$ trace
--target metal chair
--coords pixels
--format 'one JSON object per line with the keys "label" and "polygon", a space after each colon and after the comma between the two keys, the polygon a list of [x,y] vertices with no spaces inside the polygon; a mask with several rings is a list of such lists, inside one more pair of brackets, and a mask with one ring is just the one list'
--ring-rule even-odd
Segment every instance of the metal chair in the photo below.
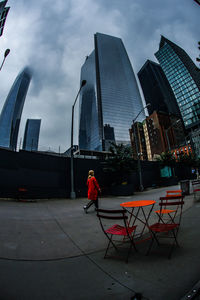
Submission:
{"label": "metal chair", "polygon": [[[118,210],[98,209],[96,209],[98,218],[99,218],[100,224],[102,229],[104,233],[108,239],[108,244],[105,253],[104,258],[108,257],[107,253],[111,245],[115,248],[116,251],[120,250],[119,249],[119,244],[117,247],[117,244],[121,243],[121,244],[125,241],[126,237],[130,242],[130,245],[127,254],[126,258],[126,262],[128,262],[128,258],[130,254],[132,248],[133,246],[136,252],[137,250],[134,241],[133,236],[134,238],[134,233],[137,226],[136,225],[131,227],[129,227],[127,222],[128,216],[126,216],[126,210],[122,209]],[[109,226],[104,224],[105,223],[105,219],[110,220],[121,221],[122,224],[115,224],[110,227]],[[113,236],[120,236],[124,238],[121,241],[117,240],[113,241]],[[104,219],[104,221],[101,220]]]}
{"label": "metal chair", "polygon": [[164,216],[162,213],[158,214],[158,222],[154,224],[149,226],[150,233],[152,238],[147,254],[148,255],[153,245],[154,241],[156,241],[158,245],[160,245],[159,240],[162,238],[174,239],[169,253],[168,258],[170,258],[174,247],[176,243],[177,247],[178,245],[177,237],[180,225],[182,214],[182,210],[184,202],[183,200],[184,196],[182,195],[175,195],[177,196],[164,197],[160,197],[160,203],[159,201],[160,211],[163,209],[168,209],[168,207],[176,207],[175,212],[173,217],[169,212],[170,221],[166,221],[163,216]]}
{"label": "metal chair", "polygon": [[170,190],[166,191],[166,196],[171,196],[182,195],[182,190],[180,189],[178,190]]}
{"label": "metal chair", "polygon": [[[165,214],[167,216],[168,216],[170,221],[171,218],[169,214],[175,213],[173,214],[173,218],[175,218],[177,210],[175,209],[169,209],[165,206],[163,207],[161,208],[163,209],[157,210],[154,212],[159,216],[161,214],[163,218]],[[170,190],[166,191],[166,196],[164,197],[170,198],[174,196],[182,196],[183,194],[182,195],[182,190]]]}

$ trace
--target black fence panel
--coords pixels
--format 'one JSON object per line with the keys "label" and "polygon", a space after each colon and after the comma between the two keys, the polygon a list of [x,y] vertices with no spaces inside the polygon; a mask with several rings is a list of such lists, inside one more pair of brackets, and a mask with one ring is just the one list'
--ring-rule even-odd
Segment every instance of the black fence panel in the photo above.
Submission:
{"label": "black fence panel", "polygon": [[[18,197],[18,189],[21,188],[26,190],[25,196],[28,198],[70,198],[71,183],[70,158],[57,155],[53,155],[37,152],[22,151],[16,152],[4,149],[0,149],[0,197]],[[77,197],[87,197],[87,187],[86,183],[89,169],[93,169],[96,177],[101,187],[103,195],[107,195],[110,194],[113,188],[112,184],[115,180],[114,175],[104,172],[104,165],[100,159],[94,159],[78,158],[74,157],[74,186]],[[142,183],[145,188],[172,184],[172,179],[181,180],[194,178],[190,168],[178,163],[174,169],[174,178],[165,179],[165,183],[160,176],[160,166],[159,162],[141,161],[141,169]],[[140,185],[138,171],[137,170],[128,175],[128,184],[132,185],[134,190],[138,190]]]}

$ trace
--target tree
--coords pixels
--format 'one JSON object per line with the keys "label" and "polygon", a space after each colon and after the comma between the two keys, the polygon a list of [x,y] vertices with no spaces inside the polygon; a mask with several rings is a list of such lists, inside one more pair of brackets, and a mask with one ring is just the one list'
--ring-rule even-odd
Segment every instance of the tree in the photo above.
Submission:
{"label": "tree", "polygon": [[160,165],[167,166],[174,166],[176,162],[175,158],[171,152],[167,151],[168,152],[162,152],[159,158],[157,158],[157,162],[158,161],[162,164]]}
{"label": "tree", "polygon": [[110,149],[111,154],[106,160],[104,164],[104,172],[109,173],[112,177],[113,175],[113,181],[117,184],[121,184],[128,181],[128,176],[132,170],[136,169],[136,163],[133,158],[133,152],[131,147],[121,144],[117,145],[113,143],[112,142]]}

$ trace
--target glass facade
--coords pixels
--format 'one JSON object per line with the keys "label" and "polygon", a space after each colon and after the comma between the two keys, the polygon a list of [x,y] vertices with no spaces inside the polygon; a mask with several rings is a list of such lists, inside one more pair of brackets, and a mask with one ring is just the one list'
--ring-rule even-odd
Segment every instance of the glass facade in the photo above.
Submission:
{"label": "glass facade", "polygon": [[85,150],[102,150],[102,142],[100,137],[99,122],[99,118],[97,98],[96,85],[95,61],[95,50],[87,58],[81,70],[81,80],[87,80],[86,85],[82,89],[80,96],[79,109],[79,148]]}
{"label": "glass facade", "polygon": [[32,151],[36,151],[38,150],[39,132],[40,134],[41,119],[27,119],[24,136],[23,145],[23,150]]}
{"label": "glass facade", "polygon": [[159,62],[169,82],[177,101],[182,117],[184,124],[187,129],[197,126],[200,122],[200,74],[197,69],[197,68],[193,62],[184,50],[170,41],[163,37],[161,37],[160,47],[158,52],[155,55]]}
{"label": "glass facade", "polygon": [[[119,38],[99,33],[96,33],[94,37],[95,45],[95,49],[86,61],[81,71],[81,79],[87,80],[87,84],[83,89],[80,99],[80,116],[79,139],[79,145],[80,149],[100,150],[105,150],[106,143],[104,128],[112,127],[112,138],[118,143],[130,143],[129,129],[131,128],[132,122],[138,113],[143,107],[141,98],[134,73],[122,40]],[[146,118],[143,110],[136,121],[142,121]],[[90,125],[88,120],[91,116]]]}
{"label": "glass facade", "polygon": [[160,65],[159,64],[149,60],[148,59],[138,73],[138,77],[142,88],[145,99],[146,104],[149,103],[152,105],[148,107],[148,112],[150,116],[154,111],[163,112],[180,116],[180,111],[175,97],[167,79]]}
{"label": "glass facade", "polygon": [[17,77],[14,82],[8,95],[2,110],[0,117],[0,146],[3,147],[8,148],[12,150],[16,150],[17,146],[17,141],[21,116],[26,96],[30,82],[31,78],[31,73],[29,69],[25,68]]}
{"label": "glass facade", "polygon": [[7,0],[5,1],[1,1],[0,4],[0,36],[2,36],[6,20],[10,7],[5,7],[7,3]]}

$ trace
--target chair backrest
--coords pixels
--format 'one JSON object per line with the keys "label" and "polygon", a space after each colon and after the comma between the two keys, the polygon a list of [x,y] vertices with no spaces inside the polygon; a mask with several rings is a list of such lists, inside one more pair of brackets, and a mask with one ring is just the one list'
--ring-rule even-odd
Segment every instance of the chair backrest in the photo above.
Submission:
{"label": "chair backrest", "polygon": [[160,197],[160,201],[159,203],[160,209],[172,206],[174,207],[172,208],[176,210],[175,215],[177,215],[179,218],[178,222],[179,224],[181,219],[182,213],[182,209],[184,204],[183,197],[184,199],[184,195],[174,195],[170,196]]}
{"label": "chair backrest", "polygon": [[200,185],[200,180],[193,180],[192,183],[192,185]]}
{"label": "chair backrest", "polygon": [[123,222],[124,228],[125,226],[128,231],[127,226],[128,228],[127,222],[128,216],[126,214],[126,210],[124,209],[113,210],[103,209],[96,209],[97,213],[97,217],[99,218],[100,224],[102,228],[102,229],[105,233],[105,229],[106,225],[102,223],[102,219],[117,220],[122,220]]}
{"label": "chair backrest", "polygon": [[100,209],[96,209],[97,213],[97,216],[100,218],[106,219],[119,220],[127,220],[128,217],[126,215],[126,210],[122,209],[116,210]]}
{"label": "chair backrest", "polygon": [[182,195],[182,190],[178,189],[180,190],[170,190],[166,191],[166,196],[174,196],[172,195],[176,196],[174,195],[180,195],[178,196]]}
{"label": "chair backrest", "polygon": [[200,187],[200,180],[193,180],[192,183],[193,191],[194,191],[198,188]]}

